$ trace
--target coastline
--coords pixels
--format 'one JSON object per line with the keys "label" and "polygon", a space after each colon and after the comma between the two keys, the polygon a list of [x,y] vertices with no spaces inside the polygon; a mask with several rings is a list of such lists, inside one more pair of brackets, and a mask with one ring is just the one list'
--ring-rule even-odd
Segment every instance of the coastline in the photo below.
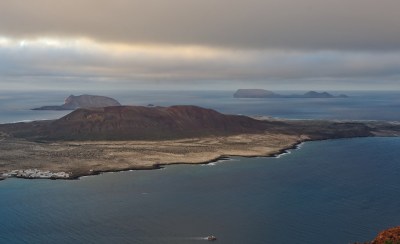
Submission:
{"label": "coastline", "polygon": [[[15,144],[21,143],[21,146],[31,148],[39,147],[38,149],[28,153],[25,157],[26,161],[29,157],[29,164],[23,163],[23,159],[16,163],[0,168],[0,175],[9,173],[12,170],[33,170],[57,172],[68,172],[68,177],[33,177],[21,175],[6,176],[5,178],[18,178],[29,179],[74,180],[84,176],[90,176],[110,172],[117,172],[135,170],[148,170],[161,169],[169,165],[188,164],[196,164],[201,165],[208,164],[223,160],[228,160],[232,157],[242,157],[246,158],[259,157],[276,157],[290,150],[297,149],[300,144],[310,139],[303,136],[294,136],[270,134],[246,134],[225,137],[185,139],[178,140],[143,142],[127,142],[123,141],[117,142],[78,142],[36,143],[10,139],[4,139],[13,145],[16,150]],[[70,155],[65,153],[64,157],[74,163],[67,165],[51,162],[52,157],[44,157],[42,151],[54,151],[71,150],[70,148],[79,148],[81,152],[86,151],[86,149],[104,151],[110,146],[113,155],[120,150],[124,151],[119,155],[112,159],[103,154],[102,157],[94,156],[99,161],[93,160],[85,160],[85,157],[79,159],[80,153]],[[151,150],[151,162],[145,152]],[[8,149],[10,159],[14,154]],[[5,150],[0,145],[0,152]],[[3,154],[2,159],[8,157]],[[58,158],[59,162],[65,161]]]}
{"label": "coastline", "polygon": [[[330,140],[349,139],[351,138],[339,138],[317,139],[304,138],[295,142],[279,149],[273,150],[268,151],[267,153],[251,154],[246,153],[244,154],[236,153],[238,154],[222,154],[218,156],[210,158],[206,160],[196,161],[196,158],[191,158],[192,162],[184,161],[180,161],[164,163],[162,162],[155,163],[148,165],[144,165],[136,164],[129,167],[123,168],[115,168],[105,169],[91,170],[84,172],[71,173],[68,177],[51,177],[47,178],[39,177],[13,176],[0,176],[0,181],[5,180],[8,178],[13,178],[33,180],[78,180],[83,177],[95,176],[100,175],[106,173],[113,173],[130,171],[149,170],[153,170],[162,169],[170,165],[205,165],[217,162],[225,161],[229,161],[233,157],[250,158],[263,157],[273,157],[278,158],[283,155],[290,153],[290,151],[295,150],[299,150],[305,142]],[[244,134],[239,136],[245,136]]]}
{"label": "coastline", "polygon": [[[69,178],[49,179],[52,180],[78,180],[83,177],[95,176],[100,175],[106,173],[114,173],[131,171],[148,170],[155,170],[162,169],[168,166],[175,165],[205,165],[214,163],[218,162],[229,161],[232,157],[249,158],[266,158],[270,157],[279,158],[284,155],[289,153],[293,150],[299,150],[303,144],[307,142],[320,141],[332,140],[353,139],[351,138],[333,138],[329,139],[312,140],[308,139],[306,140],[297,142],[290,146],[286,148],[281,149],[276,152],[272,152],[267,154],[251,155],[222,155],[212,159],[205,161],[194,163],[183,162],[163,163],[157,163],[149,167],[135,167],[123,169],[115,170],[107,170],[93,171],[89,174],[75,175]],[[25,179],[38,179],[36,178],[28,178],[18,177]],[[365,137],[353,137],[356,138],[367,138]]]}
{"label": "coastline", "polygon": [[[265,153],[258,153],[254,154],[244,153],[239,153],[223,154],[204,160],[195,160],[199,158],[191,158],[191,161],[162,162],[159,162],[151,164],[135,164],[131,166],[123,168],[119,168],[97,169],[91,169],[88,171],[73,172],[71,171],[68,177],[47,177],[49,178],[41,177],[17,176],[16,175],[10,176],[5,176],[4,170],[0,171],[0,181],[5,180],[9,178],[13,178],[33,180],[78,180],[82,177],[94,176],[103,174],[104,173],[113,173],[130,171],[147,170],[153,170],[162,169],[170,165],[205,165],[217,162],[225,161],[229,161],[233,157],[250,158],[263,157],[273,157],[278,158],[286,154],[290,153],[290,151],[295,150],[301,149],[301,147],[304,143],[313,141],[336,140],[355,138],[356,137],[344,138],[313,139],[305,137],[281,148],[273,150],[270,150]],[[33,168],[29,168],[26,170],[38,170]],[[250,135],[238,135],[241,136],[252,136]],[[377,137],[375,135],[368,137]],[[118,143],[126,143],[121,141]],[[42,170],[48,170],[47,168]],[[41,144],[44,142],[40,142]]]}
{"label": "coastline", "polygon": [[[64,179],[67,180],[78,180],[82,177],[100,175],[104,173],[113,173],[130,171],[143,170],[153,170],[162,169],[165,167],[173,165],[205,165],[214,163],[218,162],[229,161],[232,157],[249,158],[265,158],[272,157],[279,158],[279,156],[289,153],[292,150],[296,150],[300,149],[299,145],[301,145],[307,142],[313,140],[306,140],[300,141],[295,143],[289,147],[278,150],[278,152],[272,152],[268,154],[253,155],[247,156],[249,155],[222,155],[212,159],[206,161],[195,163],[179,162],[163,164],[164,163],[155,164],[151,167],[147,168],[131,168],[119,170],[115,171],[116,170],[104,171],[97,171],[92,173],[94,174],[78,176],[74,178]],[[326,140],[332,140],[331,138]]]}

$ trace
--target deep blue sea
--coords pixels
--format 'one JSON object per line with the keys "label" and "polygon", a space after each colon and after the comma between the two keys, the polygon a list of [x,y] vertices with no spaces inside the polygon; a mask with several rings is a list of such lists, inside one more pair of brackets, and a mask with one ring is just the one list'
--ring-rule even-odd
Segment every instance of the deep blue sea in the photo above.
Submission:
{"label": "deep blue sea", "polygon": [[[179,243],[205,243],[204,237],[212,233],[219,238],[217,243],[275,243],[351,243],[371,240],[380,230],[400,224],[400,138],[358,138],[304,143],[301,148],[276,158],[234,158],[230,160],[207,165],[181,165],[169,166],[161,170],[120,172],[88,177],[73,181],[31,180],[10,179],[0,182],[0,243],[142,243],[146,244]],[[233,99],[231,91],[133,91],[99,93],[115,97],[124,104],[145,105],[150,103],[157,105],[190,104],[213,108],[224,113],[271,116],[294,119],[400,120],[400,92],[345,92],[352,97],[344,99]],[[69,92],[0,93],[0,123],[41,119],[50,119],[62,116],[67,112],[31,111],[30,108],[44,105],[61,104]]]}

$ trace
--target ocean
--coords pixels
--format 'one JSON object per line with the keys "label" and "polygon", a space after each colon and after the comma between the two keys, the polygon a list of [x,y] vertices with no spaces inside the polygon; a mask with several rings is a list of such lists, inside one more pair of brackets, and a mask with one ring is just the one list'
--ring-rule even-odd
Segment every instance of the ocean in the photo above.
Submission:
{"label": "ocean", "polygon": [[[110,173],[68,181],[8,179],[0,182],[0,243],[191,243],[203,243],[205,237],[212,234],[218,238],[217,243],[351,243],[371,240],[380,230],[400,225],[400,138],[355,138],[303,143],[300,148],[275,158],[244,158],[234,157],[229,160],[205,165],[176,165],[157,170]],[[124,91],[120,92],[100,93],[119,99],[123,104],[144,105],[151,104],[163,106],[178,104],[190,104],[212,108],[225,113],[270,116],[293,119],[384,120],[400,120],[400,92],[345,92],[352,97],[344,99],[233,99],[231,91]],[[61,104],[69,93],[61,92],[0,93],[0,123],[41,119],[53,119],[65,115],[66,111],[30,111],[32,107]]]}

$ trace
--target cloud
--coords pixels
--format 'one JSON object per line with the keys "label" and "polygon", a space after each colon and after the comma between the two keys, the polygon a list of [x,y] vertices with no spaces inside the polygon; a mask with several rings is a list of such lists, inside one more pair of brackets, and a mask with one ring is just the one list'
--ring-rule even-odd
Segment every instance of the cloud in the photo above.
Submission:
{"label": "cloud", "polygon": [[0,88],[19,87],[58,87],[69,84],[80,86],[104,87],[125,86],[130,84],[184,86],[191,88],[194,84],[205,87],[213,85],[221,87],[246,86],[264,86],[271,85],[299,88],[319,84],[326,87],[361,87],[365,84],[372,88],[397,87],[400,79],[400,33],[398,29],[400,0],[250,0],[245,1],[229,0],[91,0],[69,1],[37,0],[33,1],[1,0],[0,5]]}
{"label": "cloud", "polygon": [[248,0],[245,1],[231,0],[118,0],[111,1],[103,0],[59,1],[49,0],[22,1],[10,0],[1,0],[0,5],[0,31],[2,35],[20,38],[29,38],[48,35],[62,37],[81,36],[105,42],[135,44],[201,46],[234,49],[334,50],[348,50],[377,51],[400,50],[400,32],[398,26],[400,22],[400,1],[396,0]]}
{"label": "cloud", "polygon": [[88,39],[53,39],[49,38],[31,39],[14,39],[0,38],[0,85],[9,86],[10,82],[31,82],[34,87],[44,85],[57,88],[62,84],[67,85],[80,83],[81,87],[99,84],[111,86],[145,82],[161,82],[171,84],[190,84],[201,82],[219,81],[219,85],[226,85],[226,81],[231,81],[233,85],[247,82],[260,85],[287,82],[297,89],[302,84],[308,83],[315,84],[315,81],[330,83],[331,87],[337,88],[334,80],[343,86],[345,80],[358,84],[380,81],[390,81],[395,84],[400,76],[400,52],[384,52],[380,53],[361,51],[301,51],[267,50],[244,50],[208,48],[195,46],[141,46],[118,44],[101,43]]}

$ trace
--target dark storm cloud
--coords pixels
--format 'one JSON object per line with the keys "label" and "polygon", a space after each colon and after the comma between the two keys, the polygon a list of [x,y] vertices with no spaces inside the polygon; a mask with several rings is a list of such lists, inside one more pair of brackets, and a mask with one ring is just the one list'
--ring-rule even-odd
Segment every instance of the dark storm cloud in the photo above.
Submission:
{"label": "dark storm cloud", "polygon": [[320,50],[400,50],[400,16],[398,12],[400,8],[400,1],[396,0],[254,0],[132,0],[85,0],[73,1],[37,0],[33,1],[13,0],[1,0],[0,5],[0,35],[22,38],[47,35],[54,36],[82,36],[110,42],[213,46],[243,49],[297,49]]}

